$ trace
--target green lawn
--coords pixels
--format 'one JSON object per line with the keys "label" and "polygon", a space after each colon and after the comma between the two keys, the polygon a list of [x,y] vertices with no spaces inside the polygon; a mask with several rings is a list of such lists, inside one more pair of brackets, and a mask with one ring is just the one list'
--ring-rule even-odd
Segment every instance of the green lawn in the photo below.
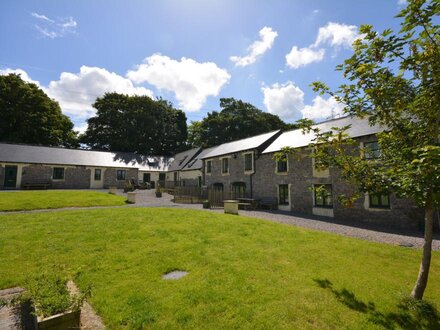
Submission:
{"label": "green lawn", "polygon": [[[92,285],[91,302],[110,329],[157,328],[161,329],[176,328],[224,329],[235,328],[264,329],[274,328],[297,329],[388,329],[396,328],[417,329],[440,327],[438,315],[425,304],[421,315],[420,308],[408,310],[400,304],[403,295],[409,293],[416,278],[421,251],[375,243],[243,217],[191,210],[133,208],[44,212],[44,214],[20,214],[0,215],[0,289],[23,284],[27,276],[43,271],[52,271],[74,278],[81,289]],[[440,304],[440,253],[435,251],[426,298],[437,310]],[[161,280],[162,273],[175,269],[187,270],[190,274],[177,281]]]}
{"label": "green lawn", "polygon": [[26,191],[0,192],[0,211],[14,211],[23,210],[46,209],[51,209],[67,207],[79,207],[102,206],[109,206],[124,205],[126,200],[124,197],[93,191],[63,190],[50,190],[48,191]]}

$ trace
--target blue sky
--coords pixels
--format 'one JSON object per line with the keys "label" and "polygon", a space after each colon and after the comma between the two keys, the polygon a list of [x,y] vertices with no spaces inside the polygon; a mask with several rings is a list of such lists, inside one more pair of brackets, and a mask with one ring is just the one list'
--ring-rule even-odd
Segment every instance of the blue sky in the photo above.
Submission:
{"label": "blue sky", "polygon": [[340,74],[333,69],[352,53],[350,44],[358,35],[357,28],[362,24],[373,24],[378,31],[390,27],[398,30],[400,21],[395,16],[404,4],[404,0],[336,0],[308,1],[280,0],[266,1],[228,0],[120,1],[112,0],[90,1],[45,0],[33,1],[1,0],[0,5],[0,74],[19,71],[25,79],[36,82],[53,98],[60,102],[62,109],[74,122],[77,129],[84,130],[86,119],[93,115],[92,102],[106,91],[165,97],[187,113],[188,121],[202,119],[208,111],[219,110],[219,97],[234,97],[251,103],[263,110],[277,114],[289,123],[305,116],[320,120],[341,112],[341,107],[334,100],[314,94],[309,85],[313,80],[321,80],[334,87],[342,82]]}

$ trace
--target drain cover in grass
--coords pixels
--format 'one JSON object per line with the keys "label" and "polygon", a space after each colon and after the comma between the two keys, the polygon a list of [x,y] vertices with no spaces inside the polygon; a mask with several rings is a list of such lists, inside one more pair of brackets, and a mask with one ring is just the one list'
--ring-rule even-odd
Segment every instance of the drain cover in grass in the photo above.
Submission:
{"label": "drain cover in grass", "polygon": [[181,278],[187,275],[189,273],[185,271],[176,270],[171,272],[170,272],[163,275],[162,278],[166,280],[176,280]]}

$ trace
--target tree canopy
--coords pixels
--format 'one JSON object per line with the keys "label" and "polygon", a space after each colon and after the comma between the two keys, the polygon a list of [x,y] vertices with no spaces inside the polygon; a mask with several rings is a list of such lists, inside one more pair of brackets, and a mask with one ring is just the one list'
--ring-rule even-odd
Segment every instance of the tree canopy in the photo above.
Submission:
{"label": "tree canopy", "polygon": [[232,98],[220,98],[220,112],[213,111],[200,121],[192,122],[189,128],[189,144],[195,146],[210,147],[231,141],[245,138],[265,133],[279,129],[289,129],[295,127],[291,124],[286,124],[277,116],[260,110],[251,104]]}
{"label": "tree canopy", "polygon": [[[411,294],[412,298],[421,299],[427,284],[431,257],[434,211],[440,204],[440,34],[440,28],[435,23],[440,13],[439,1],[413,0],[397,16],[403,19],[400,31],[396,33],[389,29],[381,33],[377,32],[369,25],[362,26],[360,30],[364,37],[354,42],[354,55],[337,68],[348,81],[333,92],[323,82],[314,82],[314,89],[322,94],[327,92],[345,105],[345,112],[350,115],[368,119],[371,125],[378,124],[385,130],[377,135],[381,153],[377,160],[370,160],[363,156],[370,151],[365,148],[359,151],[357,142],[347,136],[345,132],[348,127],[338,129],[334,128],[332,132],[321,132],[315,128],[316,138],[313,145],[313,153],[318,165],[335,167],[339,169],[343,178],[355,184],[357,188],[353,196],[345,196],[345,200],[348,204],[365,193],[394,193],[399,197],[406,197],[412,199],[421,207],[425,208],[425,241],[422,260],[418,278]],[[308,121],[304,128],[308,130],[313,129]]]}
{"label": "tree canopy", "polygon": [[21,79],[20,75],[14,74],[0,76],[0,141],[5,142],[36,144],[48,146],[61,146],[74,147],[78,146],[77,138],[77,134],[73,129],[73,124],[69,118],[61,112],[59,104],[50,98],[35,84],[26,82]]}
{"label": "tree canopy", "polygon": [[87,119],[88,127],[86,131],[81,137],[81,142],[93,149],[126,152],[135,152],[152,155],[170,155],[184,148],[187,137],[187,126],[185,113],[172,107],[171,103],[163,99],[153,100],[147,96],[132,96],[115,93],[107,93],[97,99],[93,106],[97,111],[96,116]]}

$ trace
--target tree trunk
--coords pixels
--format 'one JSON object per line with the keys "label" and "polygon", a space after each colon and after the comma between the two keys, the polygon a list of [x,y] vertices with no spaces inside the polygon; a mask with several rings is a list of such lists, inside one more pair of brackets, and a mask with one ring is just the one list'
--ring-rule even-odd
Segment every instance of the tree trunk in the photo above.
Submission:
{"label": "tree trunk", "polygon": [[428,281],[428,277],[431,260],[432,243],[433,235],[433,198],[432,193],[433,192],[429,191],[427,197],[425,208],[425,224],[424,241],[422,259],[417,280],[411,294],[411,297],[418,300],[422,299]]}

